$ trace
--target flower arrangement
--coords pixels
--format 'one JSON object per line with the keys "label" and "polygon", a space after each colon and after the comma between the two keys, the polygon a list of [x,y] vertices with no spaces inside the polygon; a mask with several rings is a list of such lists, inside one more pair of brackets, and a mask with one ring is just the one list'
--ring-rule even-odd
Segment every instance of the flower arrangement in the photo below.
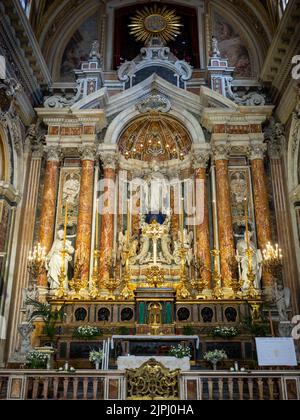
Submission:
{"label": "flower arrangement", "polygon": [[212,330],[212,335],[215,337],[227,338],[231,338],[236,337],[239,333],[237,329],[233,327],[217,327]]}
{"label": "flower arrangement", "polygon": [[207,352],[204,356],[204,360],[205,360],[213,364],[214,371],[215,370],[216,370],[217,363],[221,362],[221,361],[229,359],[225,351],[223,350],[215,350],[213,351]]}
{"label": "flower arrangement", "polygon": [[27,363],[26,364],[29,368],[34,369],[45,369],[47,368],[47,364],[49,359],[47,354],[37,351],[32,351],[27,355],[26,359]]}
{"label": "flower arrangement", "polygon": [[92,350],[89,355],[89,361],[92,363],[96,364],[100,364],[102,362],[103,356],[103,349],[102,351],[99,347],[99,350]]}
{"label": "flower arrangement", "polygon": [[187,357],[191,358],[192,357],[190,348],[186,346],[180,345],[179,345],[176,347],[172,346],[169,352],[169,356],[175,357],[179,359],[181,359]]}
{"label": "flower arrangement", "polygon": [[80,326],[75,329],[73,335],[75,338],[89,340],[87,339],[92,339],[101,335],[101,331],[99,328],[90,326]]}

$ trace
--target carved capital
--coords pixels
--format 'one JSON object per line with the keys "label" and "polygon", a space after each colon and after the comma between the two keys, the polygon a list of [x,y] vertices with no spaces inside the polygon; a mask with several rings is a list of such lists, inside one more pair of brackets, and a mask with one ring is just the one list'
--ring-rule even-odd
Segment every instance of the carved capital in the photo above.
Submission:
{"label": "carved capital", "polygon": [[95,160],[96,154],[96,147],[92,146],[84,146],[79,149],[80,156],[82,161],[88,160],[93,161]]}
{"label": "carved capital", "polygon": [[213,156],[214,160],[228,160],[230,156],[231,150],[231,148],[229,144],[217,144],[212,147]]}
{"label": "carved capital", "polygon": [[60,147],[56,146],[52,146],[45,148],[46,156],[47,161],[58,162],[60,162],[63,157],[63,155]]}
{"label": "carved capital", "polygon": [[268,154],[271,159],[280,159],[283,151],[286,144],[285,131],[284,125],[280,123],[276,123],[275,119],[272,117],[269,122],[269,124],[264,133],[268,148]]}
{"label": "carved capital", "polygon": [[248,151],[248,156],[250,160],[264,159],[264,156],[267,149],[267,145],[263,143],[259,142],[260,143],[252,143],[249,148]]}
{"label": "carved capital", "polygon": [[104,153],[100,155],[100,158],[102,162],[104,170],[105,169],[111,169],[116,170],[116,167],[118,162],[118,158],[117,154],[113,153]]}
{"label": "carved capital", "polygon": [[193,168],[196,170],[202,168],[206,168],[210,158],[211,154],[211,152],[207,150],[202,150],[204,151],[198,151],[193,154],[192,163],[193,161]]}

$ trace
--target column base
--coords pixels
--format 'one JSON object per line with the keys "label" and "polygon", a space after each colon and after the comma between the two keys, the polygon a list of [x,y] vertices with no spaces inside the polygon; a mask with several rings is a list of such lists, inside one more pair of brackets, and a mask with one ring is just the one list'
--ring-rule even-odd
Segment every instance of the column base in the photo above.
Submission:
{"label": "column base", "polygon": [[196,299],[199,300],[203,299],[204,300],[209,300],[213,298],[213,294],[211,289],[205,289],[198,295],[197,295]]}
{"label": "column base", "polygon": [[235,294],[232,288],[227,287],[223,287],[222,290],[224,297],[224,299],[231,299],[235,298]]}
{"label": "column base", "polygon": [[46,297],[48,296],[49,292],[47,287],[43,286],[38,286],[38,296],[39,302],[43,303],[46,302]]}

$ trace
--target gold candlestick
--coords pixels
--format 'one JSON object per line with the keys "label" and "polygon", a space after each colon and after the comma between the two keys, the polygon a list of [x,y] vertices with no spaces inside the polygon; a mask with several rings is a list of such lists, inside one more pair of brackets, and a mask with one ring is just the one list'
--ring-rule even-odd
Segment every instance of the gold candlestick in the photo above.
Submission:
{"label": "gold candlestick", "polygon": [[91,298],[95,299],[97,298],[99,294],[99,290],[97,286],[98,277],[99,271],[99,262],[100,252],[98,246],[99,248],[99,216],[98,212],[99,206],[99,199],[97,199],[96,202],[96,212],[95,219],[96,217],[95,228],[95,243],[93,255],[93,266],[92,283],[90,288],[89,295]]}
{"label": "gold candlestick", "polygon": [[248,258],[248,273],[247,275],[249,286],[246,292],[247,299],[248,298],[256,298],[260,296],[260,292],[256,289],[255,284],[255,277],[256,277],[253,271],[253,262],[252,260],[254,252],[251,247],[250,241],[248,221],[248,188],[245,193],[245,208],[244,206],[245,212],[245,217],[246,239],[246,243],[247,247],[246,254]]}
{"label": "gold candlestick", "polygon": [[65,208],[65,212],[64,229],[63,248],[61,252],[62,260],[61,272],[59,277],[60,285],[55,294],[58,298],[63,298],[66,292],[65,287],[66,276],[67,274],[65,271],[65,260],[67,252],[66,249],[67,234],[68,216],[68,202],[66,199]]}

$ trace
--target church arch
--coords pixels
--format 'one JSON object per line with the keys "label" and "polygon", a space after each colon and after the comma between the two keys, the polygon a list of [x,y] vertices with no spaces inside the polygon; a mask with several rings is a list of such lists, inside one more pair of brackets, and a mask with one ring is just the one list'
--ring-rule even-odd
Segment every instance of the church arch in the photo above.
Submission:
{"label": "church arch", "polygon": [[[109,144],[116,145],[118,142],[121,135],[125,128],[137,118],[141,117],[141,113],[137,110],[138,109],[134,106],[129,109],[126,109],[119,114],[117,116],[111,123],[108,128],[105,136],[104,143]],[[205,144],[205,138],[204,133],[200,124],[194,116],[189,112],[183,109],[178,110],[173,106],[168,115],[178,121],[184,126],[190,137],[193,145],[201,144]]]}

